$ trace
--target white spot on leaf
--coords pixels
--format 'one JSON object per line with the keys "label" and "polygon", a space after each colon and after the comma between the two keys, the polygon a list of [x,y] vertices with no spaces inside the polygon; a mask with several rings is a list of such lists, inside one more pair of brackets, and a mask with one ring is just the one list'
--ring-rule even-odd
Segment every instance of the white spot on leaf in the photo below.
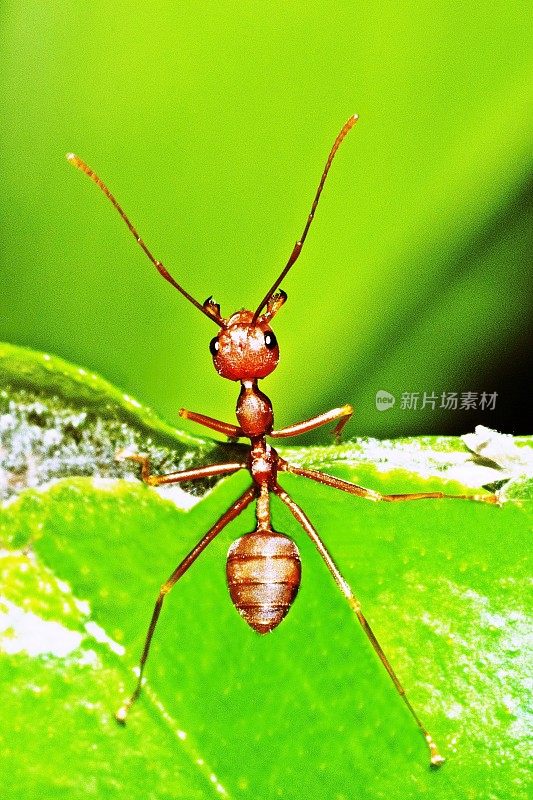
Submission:
{"label": "white spot on leaf", "polygon": [[69,629],[57,622],[44,620],[32,612],[25,611],[7,599],[0,598],[0,608],[3,612],[0,616],[0,639],[2,643],[2,649],[9,654],[24,652],[33,657],[48,654],[63,658],[68,655],[79,646],[83,639],[83,634]]}

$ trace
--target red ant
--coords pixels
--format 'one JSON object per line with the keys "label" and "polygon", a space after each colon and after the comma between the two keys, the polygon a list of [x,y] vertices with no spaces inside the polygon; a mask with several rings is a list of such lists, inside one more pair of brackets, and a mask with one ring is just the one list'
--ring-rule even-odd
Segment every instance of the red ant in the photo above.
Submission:
{"label": "red ant", "polygon": [[300,254],[314,216],[329,169],[339,146],[359,118],[355,114],[343,126],[331,149],[302,236],[296,243],[285,267],[254,311],[240,310],[226,318],[221,317],[220,306],[210,297],[202,305],[185,291],[151,253],[110,191],[97,175],[75,154],[67,154],[69,162],[85,173],[103,192],[114,206],[145,253],[162,276],[221,329],[209,344],[215,370],[223,377],[241,384],[236,410],[238,426],[181,408],[180,415],[233,439],[250,438],[249,457],[241,462],[216,464],[158,476],[152,474],[148,457],[136,454],[123,456],[140,464],[141,479],[151,487],[229,474],[245,469],[250,472],[253,483],[230,507],[210,529],[176,568],[161,588],[155,605],[142,652],[137,683],[133,692],[116,714],[117,721],[124,724],[129,710],[140,695],[144,670],[154,632],[165,597],[213,539],[255,499],[257,523],[255,531],[244,535],[232,544],[229,550],[226,567],[229,592],[238,612],[254,630],[261,634],[271,632],[287,614],[298,592],[301,574],[299,552],[291,538],[272,529],[270,510],[270,493],[274,493],[287,507],[315,545],[340,590],[344,595],[429,747],[431,765],[438,768],[444,761],[432,737],[420,720],[364,615],[359,602],[334,562],[326,547],[303,511],[278,483],[278,471],[296,474],[369,500],[390,502],[451,497],[494,503],[497,499],[492,495],[447,495],[440,492],[384,495],[319,471],[295,467],[286,462],[266,440],[300,435],[331,422],[336,422],[334,433],[337,440],[353,412],[351,405],[345,405],[299,423],[279,429],[275,428],[271,401],[258,387],[258,380],[266,377],[276,368],[279,358],[278,344],[270,323],[288,297],[278,288]]}

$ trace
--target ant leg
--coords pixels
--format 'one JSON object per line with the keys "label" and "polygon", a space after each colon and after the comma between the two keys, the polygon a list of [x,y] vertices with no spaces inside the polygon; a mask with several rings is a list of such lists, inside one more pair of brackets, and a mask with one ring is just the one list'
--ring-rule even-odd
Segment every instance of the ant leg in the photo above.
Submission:
{"label": "ant leg", "polygon": [[432,737],[422,723],[406,695],[405,691],[361,610],[361,605],[348,584],[341,574],[323,542],[305,514],[290,496],[277,484],[272,491],[285,503],[293,515],[311,539],[322,557],[340,590],[347,600],[377,655],[385,668],[395,687],[411,714],[426,742],[430,753],[430,765],[438,768],[445,760],[440,754]]}
{"label": "ant leg", "polygon": [[334,439],[338,443],[343,429],[353,414],[353,408],[349,405],[345,405],[309,419],[281,429],[272,431],[269,435],[275,438],[282,438],[296,436],[300,435],[315,429],[335,420],[339,420],[334,429]]}
{"label": "ant leg", "polygon": [[226,423],[222,421],[182,408],[179,411],[179,416],[185,419],[189,419],[208,428],[224,434],[230,439],[237,439],[244,436],[244,434],[241,428],[230,423]]}
{"label": "ant leg", "polygon": [[117,460],[130,460],[141,464],[141,479],[149,485],[154,486],[173,484],[177,483],[222,475],[229,475],[241,469],[247,468],[247,464],[243,462],[216,464],[170,473],[163,475],[152,475],[150,469],[150,462],[148,457],[138,454],[128,454],[123,451],[119,451],[114,458]]}
{"label": "ant leg", "polygon": [[373,501],[384,501],[388,502],[430,499],[462,499],[495,504],[499,502],[497,496],[493,494],[455,495],[438,492],[395,494],[384,495],[376,491],[362,487],[342,479],[314,470],[300,468],[283,462],[279,464],[279,469],[311,479],[315,481]]}
{"label": "ant leg", "polygon": [[165,583],[161,587],[156,601],[147,633],[139,665],[139,674],[135,688],[132,694],[118,710],[115,715],[117,722],[125,725],[128,711],[140,695],[145,665],[148,657],[152,639],[165,597],[207,546],[222,530],[226,525],[237,517],[249,504],[256,497],[256,489],[253,485],[241,495],[208,531],[176,568]]}

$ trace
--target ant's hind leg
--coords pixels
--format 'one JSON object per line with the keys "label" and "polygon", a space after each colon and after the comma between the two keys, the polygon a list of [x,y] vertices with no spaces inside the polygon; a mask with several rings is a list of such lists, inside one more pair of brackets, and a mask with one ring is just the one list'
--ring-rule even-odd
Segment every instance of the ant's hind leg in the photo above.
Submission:
{"label": "ant's hind leg", "polygon": [[177,567],[160,589],[154,608],[147,633],[140,661],[138,678],[133,692],[115,714],[116,721],[125,725],[129,710],[138,698],[141,692],[144,670],[149,653],[152,639],[163,604],[165,597],[203,551],[225,526],[239,515],[250,503],[256,497],[256,487],[252,486],[243,493],[204,535],[196,545]]}
{"label": "ant's hind leg", "polygon": [[340,572],[323,542],[303,511],[285,491],[277,484],[272,491],[285,503],[295,518],[313,542],[333,577],[338,587],[347,600],[377,655],[382,663],[393,683],[398,693],[401,697],[424,738],[429,749],[431,767],[439,767],[445,760],[440,754],[432,737],[421,721],[407,697],[405,691],[362,611],[360,602],[353,593],[349,585]]}
{"label": "ant's hind leg", "polygon": [[118,461],[131,460],[141,465],[141,479],[149,485],[156,486],[172,484],[212,477],[231,474],[247,467],[246,462],[236,462],[220,464],[214,464],[196,468],[170,473],[163,475],[152,475],[150,467],[150,461],[148,457],[140,454],[130,454],[124,451],[119,451],[114,458]]}

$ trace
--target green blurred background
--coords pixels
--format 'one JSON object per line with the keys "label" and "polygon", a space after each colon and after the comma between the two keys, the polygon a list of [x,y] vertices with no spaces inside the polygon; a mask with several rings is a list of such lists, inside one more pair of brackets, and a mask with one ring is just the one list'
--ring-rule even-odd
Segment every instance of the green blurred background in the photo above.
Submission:
{"label": "green blurred background", "polygon": [[[512,0],[436,4],[432,2],[282,2],[152,3],[5,2],[2,13],[2,72],[4,107],[2,134],[2,278],[0,338],[49,351],[97,371],[174,422],[180,405],[231,421],[238,388],[215,374],[207,347],[215,327],[157,275],[106,200],[86,178],[68,166],[63,154],[75,150],[107,181],[153,251],[200,302],[212,293],[226,314],[242,307],[254,307],[284,264],[303,227],[329,148],[344,121],[356,111],[361,119],[339,151],[302,257],[283,285],[290,299],[275,321],[283,361],[262,387],[273,399],[278,427],[349,401],[357,407],[348,433],[387,436],[433,432],[462,433],[481,423],[512,432],[526,432],[530,267],[531,193],[528,181],[530,121],[528,109],[532,46],[529,5]],[[498,392],[495,411],[402,410],[402,392]],[[396,394],[396,406],[385,412],[376,411],[375,394],[380,388]]]}

